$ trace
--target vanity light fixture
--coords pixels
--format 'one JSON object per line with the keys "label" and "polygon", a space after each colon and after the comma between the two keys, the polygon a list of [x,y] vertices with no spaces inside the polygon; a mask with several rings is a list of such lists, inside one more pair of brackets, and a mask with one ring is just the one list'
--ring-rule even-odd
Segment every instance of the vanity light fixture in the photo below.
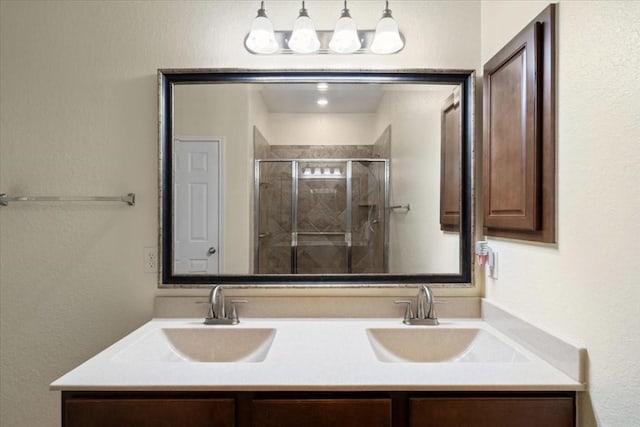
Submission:
{"label": "vanity light fixture", "polygon": [[290,38],[288,41],[288,46],[293,52],[307,54],[316,52],[320,47],[320,43],[312,20],[311,20],[305,7],[305,1],[302,1],[302,7],[299,12],[299,15],[294,24],[294,27]]}
{"label": "vanity light fixture", "polygon": [[258,54],[271,54],[277,52],[280,48],[275,36],[273,26],[266,14],[264,7],[264,1],[261,1],[261,5],[257,12],[257,17],[253,20],[250,31],[245,40],[245,46],[250,52]]}
{"label": "vanity light fixture", "polygon": [[404,41],[400,35],[397,23],[392,17],[392,13],[388,6],[388,0],[386,2],[382,17],[376,27],[374,38],[370,48],[373,53],[380,54],[389,54],[394,53],[400,50],[404,47]]}
{"label": "vanity light fixture", "polygon": [[251,29],[245,40],[245,48],[253,54],[395,54],[405,47],[405,40],[399,30],[397,22],[393,18],[387,0],[382,16],[377,25],[375,30],[358,30],[356,23],[352,17],[347,5],[347,0],[344,0],[344,6],[333,30],[322,30],[316,31],[315,26],[309,15],[304,1],[291,31],[274,31],[273,26],[266,14],[263,1],[260,2],[260,7],[251,25]]}
{"label": "vanity light fixture", "polygon": [[347,0],[344,0],[344,6],[340,17],[336,23],[332,37],[329,44],[329,49],[334,52],[342,54],[354,53],[363,47],[358,34],[356,22],[351,16],[347,7]]}

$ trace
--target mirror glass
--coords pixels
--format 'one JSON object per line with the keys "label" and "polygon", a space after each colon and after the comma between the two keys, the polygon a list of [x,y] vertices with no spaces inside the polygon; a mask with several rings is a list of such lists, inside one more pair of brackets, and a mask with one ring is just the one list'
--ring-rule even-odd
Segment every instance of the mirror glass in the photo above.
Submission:
{"label": "mirror glass", "polygon": [[262,73],[160,71],[161,221],[162,283],[167,284],[337,284],[470,283],[470,171],[472,72],[443,73],[287,72]]}

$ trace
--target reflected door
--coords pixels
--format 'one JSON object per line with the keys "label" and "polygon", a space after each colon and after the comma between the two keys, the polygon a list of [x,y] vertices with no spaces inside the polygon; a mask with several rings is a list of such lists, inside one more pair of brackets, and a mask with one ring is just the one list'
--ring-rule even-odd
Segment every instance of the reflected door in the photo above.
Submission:
{"label": "reflected door", "polygon": [[221,211],[220,182],[220,139],[175,139],[174,144],[174,234],[174,258],[173,273],[178,274],[219,274],[220,255],[219,244]]}

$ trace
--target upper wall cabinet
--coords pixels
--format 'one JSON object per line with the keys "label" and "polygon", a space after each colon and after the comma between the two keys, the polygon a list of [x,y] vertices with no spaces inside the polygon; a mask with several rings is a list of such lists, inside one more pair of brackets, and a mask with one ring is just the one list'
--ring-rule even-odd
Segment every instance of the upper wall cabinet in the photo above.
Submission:
{"label": "upper wall cabinet", "polygon": [[461,149],[460,145],[461,125],[461,112],[459,91],[455,91],[444,102],[441,114],[441,163],[440,196],[440,218],[441,230],[455,232],[459,231],[460,215],[460,188],[461,172],[460,163]]}
{"label": "upper wall cabinet", "polygon": [[484,235],[551,243],[555,241],[555,46],[555,4],[548,7],[490,60],[484,65],[484,118],[483,173]]}

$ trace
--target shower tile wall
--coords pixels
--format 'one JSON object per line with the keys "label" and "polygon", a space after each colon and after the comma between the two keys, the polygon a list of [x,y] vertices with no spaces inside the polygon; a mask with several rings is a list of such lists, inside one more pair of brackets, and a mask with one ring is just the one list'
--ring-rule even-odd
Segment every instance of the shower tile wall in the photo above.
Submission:
{"label": "shower tile wall", "polygon": [[271,145],[268,158],[277,159],[309,159],[313,158],[332,159],[365,158],[374,158],[373,145],[316,145],[312,146],[306,145]]}

